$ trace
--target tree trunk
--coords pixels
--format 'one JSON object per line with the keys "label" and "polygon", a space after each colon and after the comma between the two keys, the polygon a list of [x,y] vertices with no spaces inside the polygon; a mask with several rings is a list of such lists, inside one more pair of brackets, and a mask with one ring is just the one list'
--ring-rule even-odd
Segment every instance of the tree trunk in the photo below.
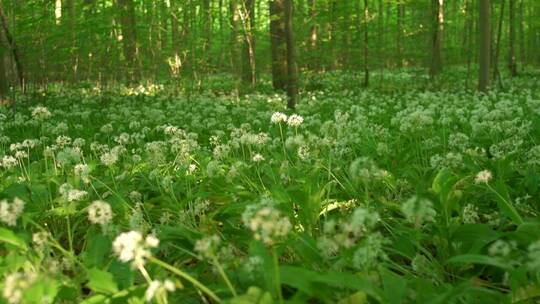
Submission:
{"label": "tree trunk", "polygon": [[401,1],[397,1],[397,35],[396,40],[397,46],[397,67],[402,69],[403,65],[403,29],[404,9],[404,5]]}
{"label": "tree trunk", "polygon": [[317,50],[318,38],[318,25],[316,21],[316,10],[315,6],[316,4],[316,0],[308,0],[308,6],[310,25],[311,23],[309,34],[308,48],[310,53],[309,58],[309,65],[311,69],[317,69],[318,65],[316,64],[315,55],[314,55]]}
{"label": "tree trunk", "polygon": [[270,18],[270,29],[272,64],[272,76],[274,89],[279,90],[286,90],[287,82],[287,52],[285,28],[285,21],[284,12],[285,14],[284,0],[271,0],[269,4]]}
{"label": "tree trunk", "polygon": [[491,13],[490,0],[479,0],[479,19],[480,39],[479,62],[479,84],[478,89],[480,92],[487,93],[489,86],[490,80],[489,75],[490,67],[491,45],[491,23],[490,17]]}
{"label": "tree trunk", "polygon": [[369,84],[369,67],[368,63],[369,47],[369,42],[368,38],[369,38],[368,32],[369,12],[368,0],[364,0],[364,46],[363,50],[364,50],[363,54],[364,58],[364,85],[366,88]]}
{"label": "tree trunk", "polygon": [[500,81],[499,63],[500,47],[502,34],[502,30],[504,17],[504,13],[506,0],[502,0],[501,4],[499,20],[498,21],[497,34],[495,48],[493,56],[492,67],[493,65],[493,74],[492,78],[495,79],[499,79]]}
{"label": "tree trunk", "polygon": [[254,0],[243,0],[243,5],[239,14],[241,18],[243,29],[244,34],[243,53],[244,58],[242,68],[242,79],[244,83],[252,86],[256,86],[256,73],[255,50],[255,43],[253,31],[254,31],[254,21],[255,15],[254,4]]}
{"label": "tree trunk", "polygon": [[3,43],[2,35],[0,35],[0,104],[2,100],[3,99],[8,96],[8,88],[9,86],[7,81],[5,61],[4,46],[3,48],[2,41]]}
{"label": "tree trunk", "polygon": [[509,45],[508,64],[511,76],[514,77],[518,75],[517,70],[515,50],[516,33],[515,26],[515,0],[509,0]]}
{"label": "tree trunk", "polygon": [[293,18],[294,7],[293,0],[285,0],[285,10],[284,14],[285,22],[285,27],[287,50],[287,73],[288,71],[287,84],[288,107],[292,109],[296,107],[297,101],[298,89],[297,85],[298,77],[298,73],[296,61],[296,50],[294,33]]}
{"label": "tree trunk", "polygon": [[19,52],[15,41],[9,30],[8,22],[6,17],[4,13],[2,2],[0,0],[0,21],[6,40],[11,51],[16,68],[20,87],[25,92],[25,81],[23,67],[21,63]]}
{"label": "tree trunk", "polygon": [[139,79],[139,70],[137,67],[137,57],[138,53],[137,46],[136,27],[135,8],[133,0],[118,0],[118,3],[120,11],[120,19],[122,31],[122,35],[123,49],[125,60],[128,83],[136,83]]}
{"label": "tree trunk", "polygon": [[231,33],[230,42],[231,60],[231,64],[232,70],[236,80],[236,89],[238,92],[239,82],[240,84],[242,74],[241,69],[241,54],[239,46],[242,41],[242,36],[239,31],[240,22],[240,18],[238,4],[237,0],[230,0],[230,19]]}
{"label": "tree trunk", "polygon": [[442,36],[444,20],[444,0],[432,0],[431,8],[432,12],[432,57],[430,69],[430,75],[435,76],[439,74],[442,70]]}

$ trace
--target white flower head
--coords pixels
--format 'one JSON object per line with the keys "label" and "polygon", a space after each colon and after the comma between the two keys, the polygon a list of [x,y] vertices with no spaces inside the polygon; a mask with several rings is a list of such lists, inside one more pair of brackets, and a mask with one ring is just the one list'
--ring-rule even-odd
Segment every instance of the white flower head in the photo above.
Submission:
{"label": "white flower head", "polygon": [[15,226],[17,220],[23,212],[25,204],[24,201],[16,197],[10,204],[7,200],[0,201],[0,222],[2,222],[9,226]]}
{"label": "white flower head", "polygon": [[165,298],[166,300],[167,292],[174,292],[176,288],[175,284],[170,280],[167,279],[164,281],[153,280],[149,285],[145,293],[145,299],[147,302],[151,302],[154,298],[159,298],[161,299],[161,303],[166,303]]}
{"label": "white flower head", "polygon": [[95,200],[88,208],[88,218],[90,222],[94,224],[105,225],[109,223],[112,219],[113,215],[111,207],[109,203],[99,200]]}
{"label": "white flower head", "polygon": [[50,117],[51,115],[50,111],[47,108],[43,106],[36,106],[32,111],[32,117],[38,120],[43,120]]}
{"label": "white flower head", "polygon": [[275,124],[278,124],[283,122],[287,122],[287,118],[288,118],[286,114],[280,112],[276,112],[272,114],[271,118],[271,122]]}
{"label": "white flower head", "polygon": [[36,274],[32,273],[15,272],[6,276],[4,283],[4,287],[2,293],[7,302],[11,304],[15,304],[22,303],[25,290],[32,286],[32,285],[36,280]]}
{"label": "white flower head", "polygon": [[123,262],[131,262],[133,267],[140,267],[144,265],[147,259],[151,257],[150,248],[154,248],[158,246],[159,240],[153,236],[148,236],[145,240],[139,231],[128,231],[117,236],[113,243],[113,253]]}
{"label": "white flower head", "polygon": [[292,127],[296,127],[300,126],[303,122],[304,120],[302,116],[295,114],[294,114],[290,116],[287,121],[287,124]]}
{"label": "white flower head", "polygon": [[479,184],[482,183],[486,184],[492,179],[492,175],[491,171],[487,170],[483,170],[478,173],[475,178],[475,183]]}
{"label": "white flower head", "polygon": [[257,153],[253,155],[252,160],[253,162],[258,163],[264,161],[265,159],[261,154]]}

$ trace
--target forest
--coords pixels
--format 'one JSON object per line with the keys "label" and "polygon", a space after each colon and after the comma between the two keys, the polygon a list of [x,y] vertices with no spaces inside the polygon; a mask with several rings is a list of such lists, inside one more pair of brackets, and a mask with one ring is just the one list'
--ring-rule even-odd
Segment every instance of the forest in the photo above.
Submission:
{"label": "forest", "polygon": [[0,0],[0,303],[165,304],[169,303],[268,304],[332,303],[345,304],[386,303],[540,303],[540,0]]}

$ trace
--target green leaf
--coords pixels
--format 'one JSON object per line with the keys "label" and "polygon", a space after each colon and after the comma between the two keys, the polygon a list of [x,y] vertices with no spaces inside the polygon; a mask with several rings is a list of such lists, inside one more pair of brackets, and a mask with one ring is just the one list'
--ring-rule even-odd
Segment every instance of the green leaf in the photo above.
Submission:
{"label": "green leaf", "polygon": [[16,235],[10,230],[5,228],[0,228],[0,242],[3,242],[14,246],[19,248],[26,251],[27,247],[25,241]]}
{"label": "green leaf", "polygon": [[476,254],[467,254],[463,255],[455,256],[447,260],[447,263],[471,264],[476,264],[492,266],[507,270],[511,269],[509,266],[498,259],[497,258],[484,255]]}
{"label": "green leaf", "polygon": [[500,210],[511,219],[515,224],[520,225],[524,223],[522,218],[518,212],[514,207],[507,188],[503,181],[499,181],[495,183],[495,189],[491,188],[494,190],[496,199]]}
{"label": "green leaf", "polygon": [[[106,261],[108,256],[110,256],[111,243],[110,239],[106,236],[99,234],[95,235],[95,231],[91,231],[94,236],[89,238],[89,242],[88,247],[85,253],[83,258],[84,262],[87,267],[100,267]],[[87,234],[90,235],[90,233]]]}
{"label": "green leaf", "polygon": [[98,293],[107,294],[113,294],[117,292],[118,288],[113,276],[111,273],[94,268],[88,270],[88,280],[87,287],[94,291]]}

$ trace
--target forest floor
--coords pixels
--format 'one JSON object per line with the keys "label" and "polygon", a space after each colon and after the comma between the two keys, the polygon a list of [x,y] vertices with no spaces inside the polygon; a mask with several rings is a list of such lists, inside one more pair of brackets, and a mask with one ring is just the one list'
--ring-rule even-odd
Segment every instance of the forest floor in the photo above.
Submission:
{"label": "forest floor", "polygon": [[337,73],[304,81],[300,102],[295,112],[285,109],[285,98],[264,86],[257,93],[236,97],[224,93],[232,86],[228,77],[216,77],[199,93],[179,94],[167,86],[142,86],[135,89],[59,88],[20,97],[16,110],[0,107],[0,271],[4,300],[8,303],[114,303],[142,303],[146,300],[168,303],[489,303],[526,302],[540,295],[540,249],[540,95],[535,78],[523,77],[505,83],[505,89],[482,95],[468,89],[448,89],[466,81],[460,74],[445,76],[438,89],[420,88],[430,80],[400,73],[383,75],[386,80],[368,90],[361,87],[353,74]]}

